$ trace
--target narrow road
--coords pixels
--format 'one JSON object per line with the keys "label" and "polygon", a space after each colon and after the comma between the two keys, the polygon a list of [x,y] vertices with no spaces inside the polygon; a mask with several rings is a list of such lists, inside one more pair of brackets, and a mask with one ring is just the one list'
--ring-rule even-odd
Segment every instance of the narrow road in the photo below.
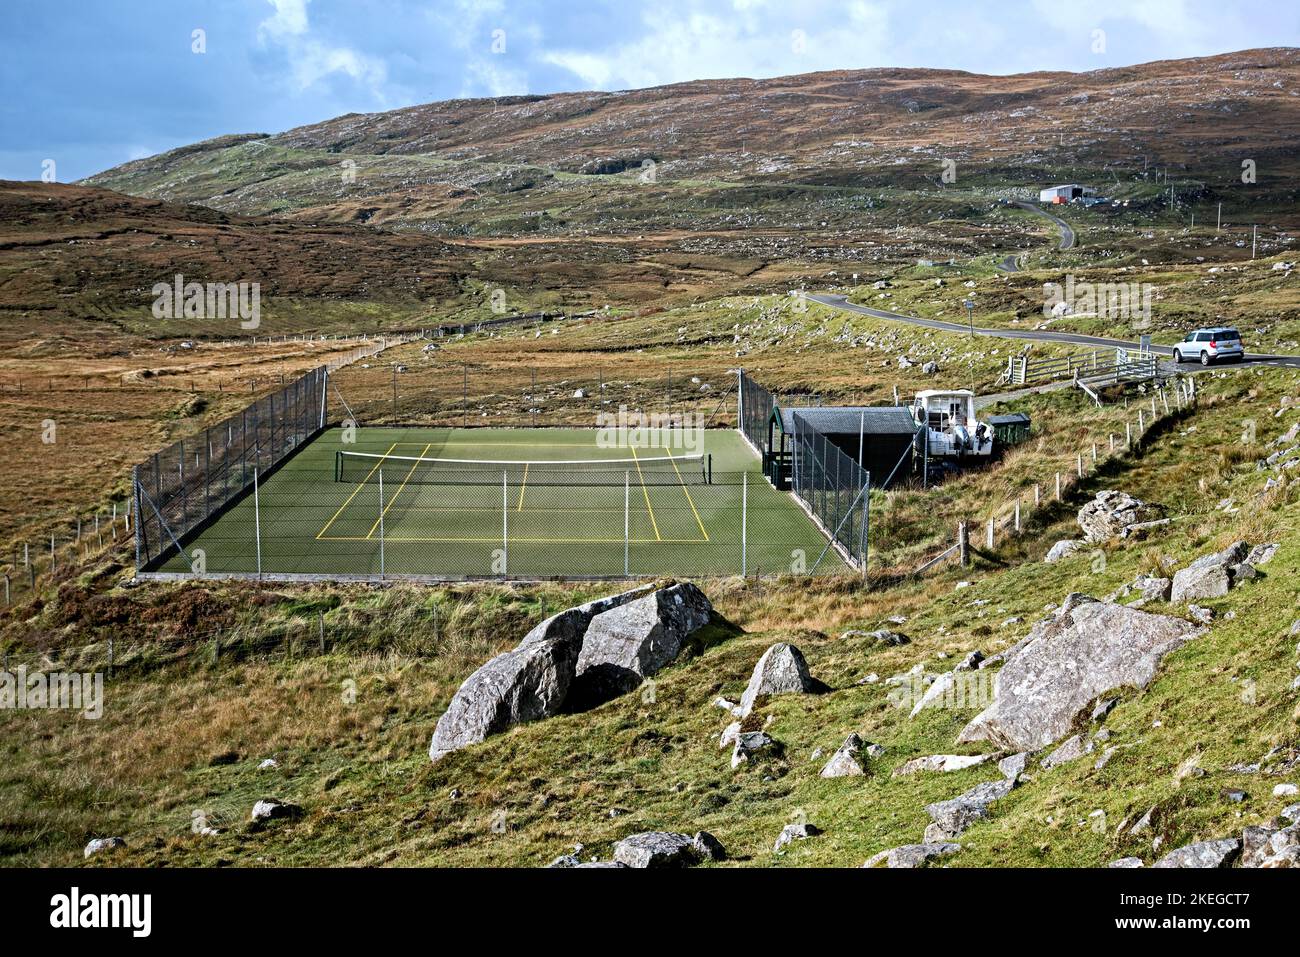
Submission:
{"label": "narrow road", "polygon": [[[1039,341],[1099,348],[1123,348],[1138,349],[1141,343],[1121,339],[1047,330],[1023,330],[986,328],[975,326],[973,330],[974,335],[1015,340]],[[808,294],[807,299],[829,307],[864,315],[952,333],[969,334],[973,329],[966,324],[916,317],[847,302],[847,297],[841,294]],[[1300,368],[1300,356],[1257,354],[1247,354],[1243,362]],[[1165,356],[1172,356],[1172,346],[1152,345],[1152,351]],[[1182,368],[1200,368],[1199,363],[1184,362]]]}
{"label": "narrow road", "polygon": [[[1058,245],[1058,250],[1063,251],[1074,248],[1078,239],[1072,227],[1063,219],[1033,203],[1025,201],[1015,201],[1015,205],[1022,209],[1044,217],[1054,222],[1060,231],[1060,239]],[[1021,268],[1019,259],[1022,253],[1015,253],[1007,256],[996,268],[1005,272],[1018,272]]]}

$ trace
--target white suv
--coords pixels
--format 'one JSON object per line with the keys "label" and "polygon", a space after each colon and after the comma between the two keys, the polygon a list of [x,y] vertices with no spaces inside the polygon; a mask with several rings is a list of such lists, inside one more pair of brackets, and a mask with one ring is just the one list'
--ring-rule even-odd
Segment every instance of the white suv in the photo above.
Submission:
{"label": "white suv", "polygon": [[1195,330],[1187,335],[1183,341],[1174,346],[1173,353],[1174,361],[1180,363],[1184,361],[1199,361],[1203,365],[1209,366],[1213,361],[1230,359],[1241,361],[1244,357],[1244,349],[1239,332],[1235,329],[1228,327],[1213,327]]}

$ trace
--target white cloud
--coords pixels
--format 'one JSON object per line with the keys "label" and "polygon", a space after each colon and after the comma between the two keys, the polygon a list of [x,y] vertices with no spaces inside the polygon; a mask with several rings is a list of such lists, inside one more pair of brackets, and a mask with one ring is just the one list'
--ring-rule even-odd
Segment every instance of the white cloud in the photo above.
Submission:
{"label": "white cloud", "polygon": [[599,89],[646,87],[703,78],[738,77],[766,77],[832,68],[848,69],[875,66],[887,58],[890,47],[888,15],[881,4],[861,0],[837,7],[831,15],[820,9],[803,18],[798,9],[757,0],[733,0],[730,9],[713,14],[699,12],[695,5],[678,0],[649,7],[641,17],[642,37],[598,51],[557,48],[541,54],[540,60],[573,72],[586,86]]}
{"label": "white cloud", "polygon": [[276,11],[258,25],[259,40],[264,43],[269,41],[284,49],[291,65],[294,82],[299,92],[308,90],[321,80],[336,73],[341,73],[366,87],[381,104],[386,103],[385,87],[387,79],[387,67],[383,60],[363,54],[349,47],[331,45],[311,38],[307,9],[310,0],[266,0]]}

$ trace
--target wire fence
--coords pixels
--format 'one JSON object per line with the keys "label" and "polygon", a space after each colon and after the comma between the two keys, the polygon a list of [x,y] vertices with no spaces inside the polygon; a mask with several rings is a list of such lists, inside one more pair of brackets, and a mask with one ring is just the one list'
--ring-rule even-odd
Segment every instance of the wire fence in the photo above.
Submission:
{"label": "wire fence", "polygon": [[813,427],[805,417],[796,413],[793,417],[795,425],[792,462],[792,490],[808,511],[852,565],[865,571],[868,553],[870,475],[826,436]]}
{"label": "wire fence", "polygon": [[669,466],[658,467],[652,457],[613,463],[588,472],[572,463],[553,462],[551,475],[537,475],[531,462],[493,470],[490,464],[431,468],[377,454],[371,460],[322,448],[305,452],[264,485],[258,482],[244,500],[150,572],[165,575],[293,580],[613,579],[676,576],[706,577],[845,572],[847,562],[789,497],[771,487],[756,470],[718,470],[708,458],[673,457]]}
{"label": "wire fence", "polygon": [[735,428],[734,377],[718,370],[668,368],[650,376],[642,365],[613,364],[609,367],[596,364],[558,369],[510,363],[446,361],[436,340],[429,341],[416,355],[384,362],[358,362],[331,378],[331,400],[337,403],[341,416],[360,426],[402,425],[515,428],[575,426],[594,427],[623,415],[653,415],[667,421],[705,426]]}
{"label": "wire fence", "polygon": [[134,481],[136,524],[136,563],[138,570],[182,549],[181,540],[251,488],[259,475],[266,475],[325,425],[327,412],[326,369],[317,368],[244,409],[240,413],[190,439],[179,440],[135,468]]}

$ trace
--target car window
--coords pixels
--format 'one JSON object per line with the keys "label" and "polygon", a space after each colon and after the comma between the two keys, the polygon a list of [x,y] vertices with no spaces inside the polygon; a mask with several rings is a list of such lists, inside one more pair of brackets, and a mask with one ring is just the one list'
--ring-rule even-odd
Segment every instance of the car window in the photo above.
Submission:
{"label": "car window", "polygon": [[1239,334],[1236,330],[1227,330],[1219,333],[1218,338],[1227,341],[1237,341],[1241,338]]}

